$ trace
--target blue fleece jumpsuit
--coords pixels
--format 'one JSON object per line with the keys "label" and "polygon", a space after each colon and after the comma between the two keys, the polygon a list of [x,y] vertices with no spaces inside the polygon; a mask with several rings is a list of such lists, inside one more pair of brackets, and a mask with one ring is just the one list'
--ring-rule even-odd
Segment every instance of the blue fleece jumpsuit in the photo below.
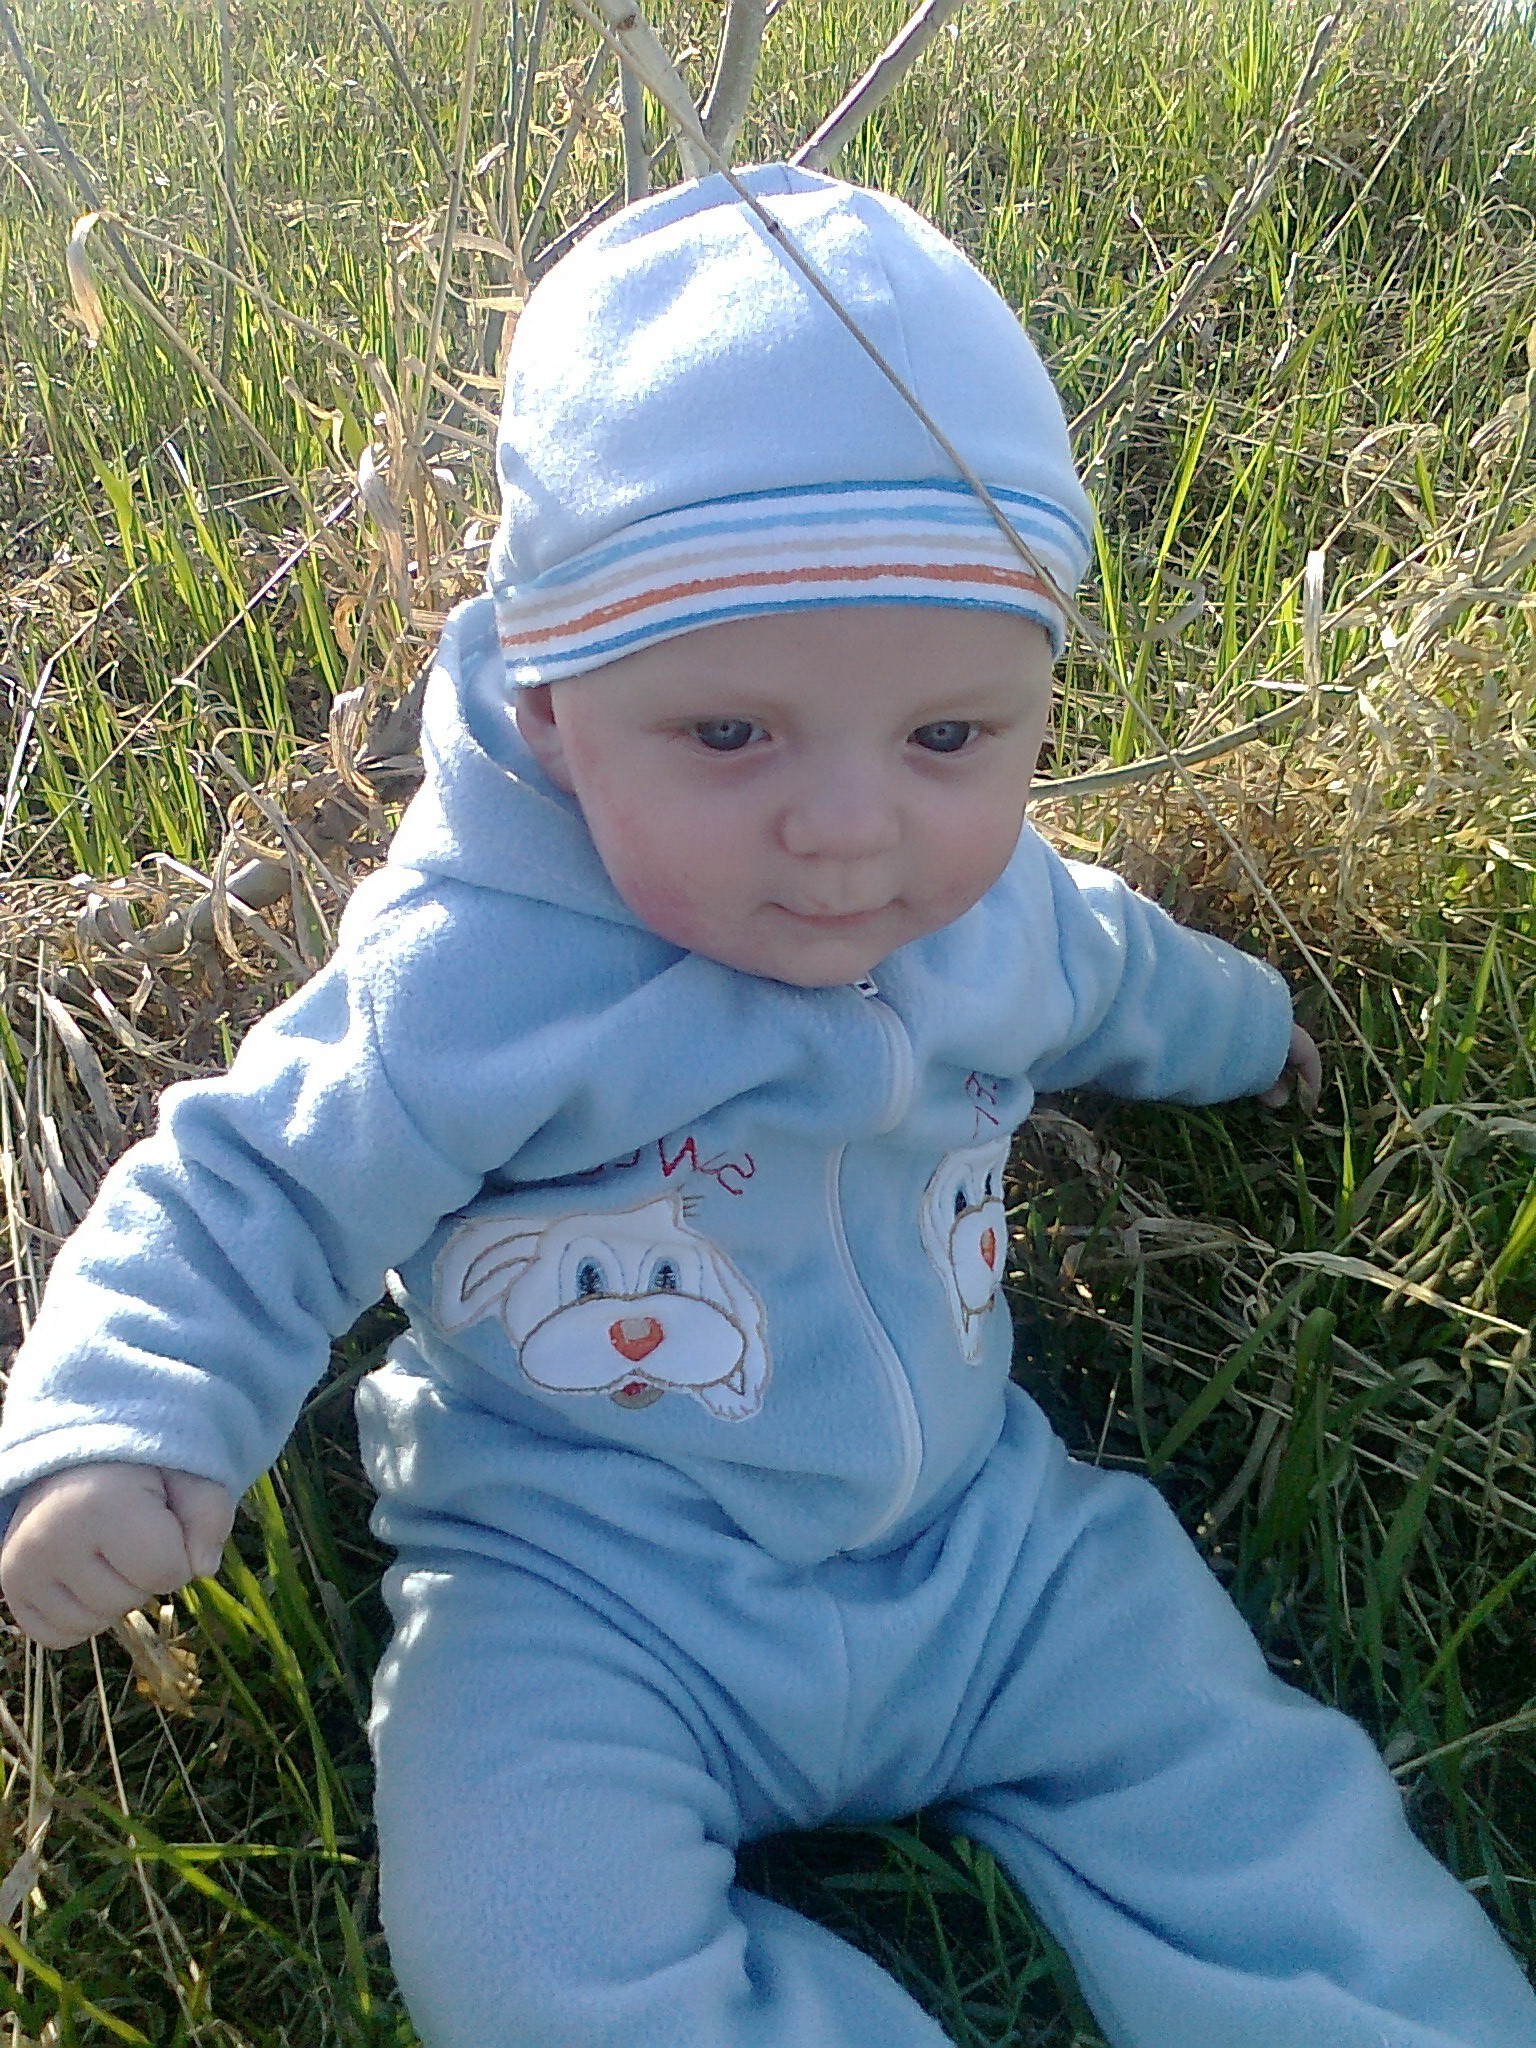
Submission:
{"label": "blue fleece jumpsuit", "polygon": [[1009,1375],[1002,1164],[1037,1089],[1081,1083],[1194,1103],[1257,1091],[1283,1066],[1290,1004],[1268,968],[1177,926],[1106,873],[1065,865],[1028,829],[999,884],[959,921],[890,957],[866,986],[802,990],[676,951],[637,925],[613,892],[574,806],[538,779],[507,712],[489,601],[455,614],[427,697],[427,779],[381,872],[356,893],[334,961],[249,1036],[227,1077],[169,1091],[156,1134],[118,1164],[59,1265],[11,1383],[0,1444],[0,1493],[72,1463],[118,1458],[180,1467],[241,1489],[277,1454],[328,1347],[391,1274],[411,1327],[358,1397],[397,1630],[378,1677],[374,1721],[384,1920],[401,1985],[427,2048],[922,2048],[942,2033],[875,1965],[794,1913],[733,1888],[737,1844],[770,1831],[935,1806],[998,1854],[1063,1944],[1116,2048],[1536,2048],[1536,1999],[1480,1910],[1409,1835],[1393,1785],[1358,1728],[1282,1685],[1150,1485],[1075,1464]]}

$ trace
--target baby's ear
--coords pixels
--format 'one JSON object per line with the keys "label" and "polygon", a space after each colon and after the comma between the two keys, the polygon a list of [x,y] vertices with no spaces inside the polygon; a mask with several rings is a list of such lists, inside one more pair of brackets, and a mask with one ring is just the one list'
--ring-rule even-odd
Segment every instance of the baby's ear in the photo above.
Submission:
{"label": "baby's ear", "polygon": [[519,732],[542,771],[554,785],[570,794],[575,788],[565,758],[563,742],[554,713],[551,686],[546,683],[520,686],[515,700],[514,711]]}

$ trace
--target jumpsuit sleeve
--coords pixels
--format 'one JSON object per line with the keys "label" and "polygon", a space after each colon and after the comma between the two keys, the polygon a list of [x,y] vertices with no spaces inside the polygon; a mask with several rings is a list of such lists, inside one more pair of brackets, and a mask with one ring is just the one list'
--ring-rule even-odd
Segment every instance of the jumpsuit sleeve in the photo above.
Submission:
{"label": "jumpsuit sleeve", "polygon": [[1122,1096],[1200,1104],[1260,1093],[1280,1076],[1288,1056],[1292,1022],[1290,993],[1274,968],[1216,938],[1188,930],[1108,870],[1065,861],[1047,852],[1060,968],[1068,993],[1069,1028],[1032,1068],[1031,1079],[1039,1092],[1089,1084]]}
{"label": "jumpsuit sleeve", "polygon": [[251,1029],[227,1074],[167,1090],[153,1132],[112,1167],[87,1217],[58,1256],[38,1317],[11,1370],[0,1434],[0,1527],[7,1523],[18,1493],[35,1479],[77,1463],[116,1461],[175,1466],[220,1482],[238,1495],[278,1454],[306,1393],[325,1370],[330,1342],[379,1296],[385,1271],[424,1241],[439,1218],[472,1198],[485,1170],[434,1141],[402,1102],[380,1056],[367,975],[345,949],[290,1000]]}

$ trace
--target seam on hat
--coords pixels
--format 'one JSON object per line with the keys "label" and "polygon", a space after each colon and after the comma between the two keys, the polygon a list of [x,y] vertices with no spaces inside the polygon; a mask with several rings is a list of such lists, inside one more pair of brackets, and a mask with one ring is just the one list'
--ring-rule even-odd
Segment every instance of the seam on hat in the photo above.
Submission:
{"label": "seam on hat", "polygon": [[[905,315],[888,266],[879,246],[879,236],[874,223],[868,218],[868,211],[880,212],[879,208],[869,208],[868,188],[855,188],[860,196],[854,210],[871,243],[874,260],[884,281],[888,297],[894,311],[902,361],[891,366],[898,371],[904,385],[910,390],[914,388],[912,354]],[[944,460],[949,460],[904,394],[896,393],[903,405]],[[889,382],[875,364],[869,363],[884,384]],[[888,217],[881,213],[881,226],[889,226]]]}

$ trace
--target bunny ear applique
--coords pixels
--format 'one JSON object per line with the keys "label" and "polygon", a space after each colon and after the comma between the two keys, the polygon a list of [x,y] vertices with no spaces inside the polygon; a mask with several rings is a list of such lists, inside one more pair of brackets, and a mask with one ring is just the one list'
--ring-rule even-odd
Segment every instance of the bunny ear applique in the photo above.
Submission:
{"label": "bunny ear applique", "polygon": [[436,1310],[442,1326],[449,1331],[458,1331],[498,1311],[512,1285],[535,1259],[540,1233],[517,1225],[510,1217],[467,1223],[452,1235],[437,1259],[435,1271]]}
{"label": "bunny ear applique", "polygon": [[718,1421],[742,1421],[754,1416],[761,1407],[770,1369],[768,1358],[760,1347],[749,1344],[744,1353],[742,1361],[728,1377],[691,1390],[699,1401]]}

